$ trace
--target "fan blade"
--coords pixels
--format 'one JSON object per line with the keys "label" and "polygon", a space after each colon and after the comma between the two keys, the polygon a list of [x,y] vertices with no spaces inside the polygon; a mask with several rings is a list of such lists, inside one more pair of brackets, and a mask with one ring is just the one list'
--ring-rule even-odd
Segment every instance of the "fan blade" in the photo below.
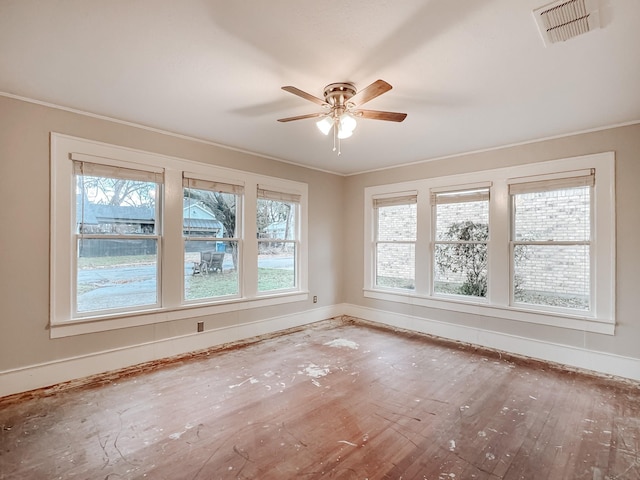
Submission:
{"label": "fan blade", "polygon": [[288,92],[310,101],[319,105],[323,106],[328,105],[325,101],[319,98],[305,92],[293,86],[285,86],[281,88]]}
{"label": "fan blade", "polygon": [[371,100],[392,89],[391,85],[383,80],[379,79],[364,89],[360,91],[348,101],[351,102],[358,106],[363,104]]}
{"label": "fan blade", "polygon": [[324,116],[327,114],[325,113],[311,113],[313,114],[309,114],[297,116],[278,119],[279,122],[286,122],[304,119],[317,117]]}
{"label": "fan blade", "polygon": [[401,122],[407,117],[407,113],[391,112],[372,110],[357,110],[353,112],[356,116],[369,119],[382,120],[388,121]]}

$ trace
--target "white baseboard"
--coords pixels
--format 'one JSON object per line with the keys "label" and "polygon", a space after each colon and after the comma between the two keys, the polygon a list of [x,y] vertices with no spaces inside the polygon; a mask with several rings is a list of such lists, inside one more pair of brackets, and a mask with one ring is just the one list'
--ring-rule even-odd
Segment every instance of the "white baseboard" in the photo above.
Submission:
{"label": "white baseboard", "polygon": [[124,368],[148,362],[235,342],[300,326],[342,315],[342,306],[334,305],[248,323],[208,330],[202,332],[109,350],[0,372],[0,397],[45,387],[81,378]]}
{"label": "white baseboard", "polygon": [[622,356],[497,332],[453,324],[425,318],[401,314],[349,304],[339,304],[291,314],[172,338],[84,355],[0,372],[0,397],[45,387],[85,377],[234,342],[305,325],[338,316],[347,315],[389,326],[424,333],[538,359],[596,372],[640,381],[640,359]]}
{"label": "white baseboard", "polygon": [[640,381],[640,359],[628,357],[571,346],[538,340],[492,331],[453,324],[425,318],[401,314],[349,304],[344,304],[341,310],[343,314],[390,326],[432,335],[538,359],[608,375],[612,375],[633,380]]}

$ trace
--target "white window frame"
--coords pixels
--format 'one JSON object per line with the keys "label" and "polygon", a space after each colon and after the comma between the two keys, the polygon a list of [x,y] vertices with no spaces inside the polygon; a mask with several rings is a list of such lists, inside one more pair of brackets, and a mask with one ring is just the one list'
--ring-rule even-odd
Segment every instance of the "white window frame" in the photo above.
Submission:
{"label": "white window frame", "polygon": [[[291,191],[284,190],[283,188],[272,185],[262,184],[258,186],[256,193],[256,210],[258,199],[280,201],[284,203],[291,203],[295,205],[294,235],[296,239],[261,239],[256,235],[258,247],[260,243],[267,243],[275,240],[284,243],[291,243],[295,245],[294,268],[294,287],[287,289],[264,290],[264,291],[257,290],[256,295],[260,296],[269,295],[279,292],[286,292],[296,290],[300,281],[298,267],[300,260],[300,233],[301,211],[300,204],[302,199],[298,193]],[[256,219],[256,232],[257,230],[257,217]],[[256,269],[259,267],[256,262]],[[258,286],[256,282],[256,290]]]}
{"label": "white window frame", "polygon": [[[51,168],[50,239],[50,337],[54,338],[198,317],[232,311],[308,300],[308,187],[306,183],[276,178],[108,144],[52,132],[50,146]],[[126,312],[110,312],[80,317],[74,315],[76,262],[75,257],[75,190],[72,155],[76,158],[89,158],[95,163],[149,171],[164,171],[163,197],[157,200],[162,203],[162,258],[159,257],[161,276],[158,280],[160,306],[130,309]],[[200,179],[244,186],[243,211],[243,253],[240,268],[242,297],[213,299],[193,304],[184,302],[183,175],[187,171]],[[299,254],[296,289],[257,295],[257,245],[255,219],[256,191],[259,184],[269,184],[272,188],[300,195]]]}
{"label": "white window frame", "polygon": [[[508,180],[508,184],[510,199],[510,232],[511,236],[509,250],[511,271],[510,272],[510,303],[515,306],[523,306],[528,304],[515,301],[515,262],[514,255],[515,247],[519,245],[546,246],[576,246],[580,245],[589,247],[591,253],[593,246],[593,235],[594,217],[593,213],[594,201],[593,189],[595,182],[595,169],[572,171],[532,177],[522,177]],[[555,240],[533,241],[516,239],[516,222],[515,195],[522,193],[529,193],[559,190],[579,186],[590,186],[589,197],[589,217],[590,232],[589,239],[583,240],[559,241]],[[594,304],[594,281],[593,274],[595,265],[595,256],[590,253],[589,269],[589,301],[590,309]],[[553,307],[539,304],[535,304],[534,308],[542,310],[557,311],[563,311],[561,307]],[[577,311],[568,308],[568,312]]]}
{"label": "white window frame", "polygon": [[[236,242],[239,265],[242,265],[243,252],[242,217],[243,211],[244,185],[236,184],[204,179],[201,174],[187,172],[183,172],[183,189],[188,188],[217,192],[233,194],[237,196],[235,217],[236,223],[234,237],[228,237],[221,239],[217,237],[206,236],[204,237],[192,237],[183,233],[183,252],[186,252],[186,243],[194,241],[197,242],[209,242],[213,241],[230,242]],[[194,304],[209,303],[214,301],[238,298],[242,298],[242,280],[241,273],[239,270],[238,287],[238,294],[213,297],[207,297],[190,300],[185,299],[185,286],[184,281],[182,286],[183,302],[186,304]],[[184,265],[185,271],[188,271],[188,266]]]}
{"label": "white window frame", "polygon": [[[162,219],[162,201],[155,201],[155,230],[153,234],[86,234],[82,228],[74,234],[73,257],[77,258],[79,254],[79,245],[85,240],[99,239],[104,240],[156,240],[156,302],[136,307],[127,307],[98,310],[92,310],[81,312],[77,311],[77,289],[78,283],[77,268],[73,268],[72,291],[72,318],[81,318],[129,311],[132,308],[136,310],[145,310],[159,307],[161,299],[161,290],[162,240],[163,236]],[[69,158],[73,161],[74,177],[73,186],[75,187],[78,176],[91,176],[107,178],[130,179],[157,183],[157,197],[162,199],[162,192],[164,188],[164,170],[155,168],[136,169],[126,168],[111,162],[85,154],[71,153]],[[84,210],[81,216],[81,224],[83,228],[85,224]],[[74,210],[73,219],[77,219],[78,213]],[[85,201],[83,188],[82,205],[84,206]],[[101,163],[95,163],[91,160],[96,160]],[[72,203],[77,207],[77,201]],[[74,232],[76,223],[74,221]]]}
{"label": "white window frame", "polygon": [[[397,288],[381,286],[377,285],[378,267],[378,261],[377,254],[379,244],[413,245],[415,254],[415,246],[417,242],[417,238],[413,240],[379,240],[379,233],[380,228],[379,207],[406,205],[417,205],[417,191],[408,191],[382,195],[373,197],[373,216],[374,220],[373,231],[373,250],[374,254],[372,284],[378,289],[396,291],[414,291],[415,287],[415,268],[414,271],[414,289]],[[416,238],[417,236],[417,223],[416,225]],[[416,213],[416,223],[417,221],[417,211]]]}
{"label": "white window frame", "polygon": [[[489,247],[491,239],[491,220],[489,214],[489,238],[484,242],[447,241],[437,240],[437,206],[439,202],[438,198],[441,196],[445,198],[450,196],[450,201],[445,201],[441,203],[462,203],[476,199],[486,200],[490,203],[490,194],[491,182],[485,182],[485,183],[469,185],[459,185],[454,187],[434,188],[430,188],[430,193],[432,216],[432,231],[430,255],[432,270],[432,274],[435,281],[435,271],[436,267],[435,252],[437,245],[452,245],[466,243],[481,243],[487,245],[487,257],[489,254]],[[487,301],[488,293],[487,291],[487,297],[477,297],[464,295],[450,294],[435,292],[435,283],[432,283],[430,291],[434,297],[450,298],[464,301],[468,299],[484,303]],[[486,190],[486,193],[477,193]],[[464,194],[471,191],[469,195]]]}
{"label": "white window frame", "polygon": [[[570,329],[613,335],[615,331],[615,156],[613,151],[595,154],[457,175],[438,177],[395,184],[367,187],[364,191],[364,297],[413,305]],[[592,192],[593,211],[592,240],[592,306],[589,312],[539,309],[535,306],[511,305],[511,269],[509,252],[511,236],[511,203],[508,185],[514,178],[542,176],[583,169],[595,169],[595,185]],[[488,257],[488,288],[486,300],[474,297],[452,298],[433,295],[432,284],[433,216],[430,198],[433,191],[454,190],[463,185],[476,185],[491,183],[489,208],[490,234]],[[375,256],[373,245],[375,227],[373,201],[374,197],[415,189],[418,193],[418,231],[416,249],[416,291],[392,291],[376,288],[373,275]]]}

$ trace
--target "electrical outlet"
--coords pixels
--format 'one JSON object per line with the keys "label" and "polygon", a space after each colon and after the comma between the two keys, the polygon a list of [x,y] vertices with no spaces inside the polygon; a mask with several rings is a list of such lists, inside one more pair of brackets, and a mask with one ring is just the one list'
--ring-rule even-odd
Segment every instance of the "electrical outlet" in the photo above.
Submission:
{"label": "electrical outlet", "polygon": [[203,332],[204,330],[204,323],[203,321],[199,321],[198,323],[197,321],[197,332]]}
{"label": "electrical outlet", "polygon": [[317,303],[318,299],[318,298],[317,296],[313,296],[313,303]]}

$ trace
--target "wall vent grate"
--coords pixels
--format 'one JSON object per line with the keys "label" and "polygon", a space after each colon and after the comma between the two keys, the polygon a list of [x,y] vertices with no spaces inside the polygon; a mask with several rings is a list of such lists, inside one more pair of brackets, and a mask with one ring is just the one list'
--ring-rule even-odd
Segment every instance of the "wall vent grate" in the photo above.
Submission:
{"label": "wall vent grate", "polygon": [[547,46],[553,43],[562,42],[574,37],[581,35],[599,27],[599,12],[597,8],[596,0],[561,0],[537,9],[533,11],[534,16],[544,42]]}

